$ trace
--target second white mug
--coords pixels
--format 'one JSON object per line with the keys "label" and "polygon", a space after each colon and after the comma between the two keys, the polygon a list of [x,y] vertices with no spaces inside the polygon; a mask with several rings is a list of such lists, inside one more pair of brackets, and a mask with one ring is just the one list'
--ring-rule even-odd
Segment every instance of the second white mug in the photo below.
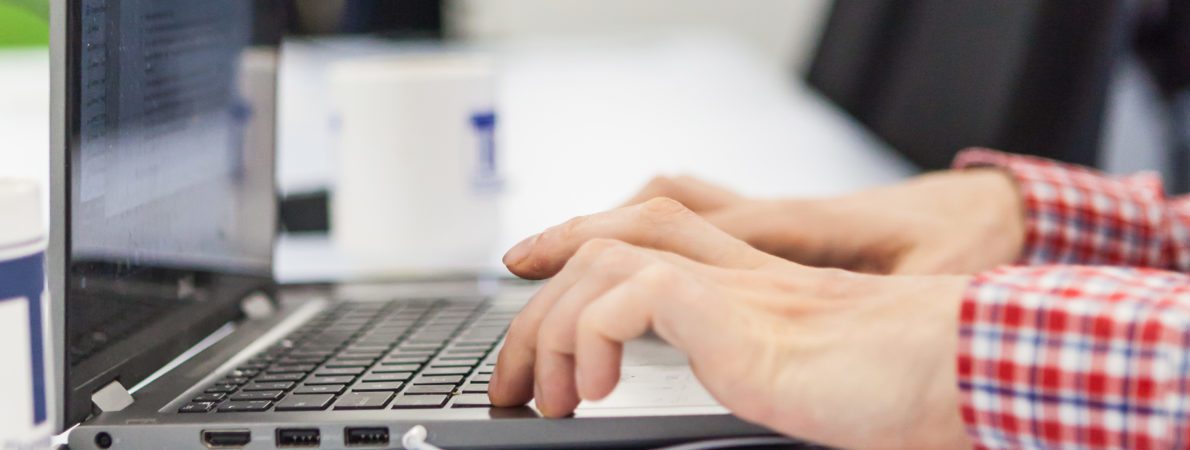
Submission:
{"label": "second white mug", "polygon": [[331,228],[334,241],[341,250],[369,267],[408,272],[472,270],[484,268],[492,259],[500,229],[499,196],[503,188],[496,144],[495,69],[485,56],[465,54],[418,54],[370,58],[339,63],[331,72],[332,103],[337,111],[338,131],[335,148],[338,165],[332,200]]}

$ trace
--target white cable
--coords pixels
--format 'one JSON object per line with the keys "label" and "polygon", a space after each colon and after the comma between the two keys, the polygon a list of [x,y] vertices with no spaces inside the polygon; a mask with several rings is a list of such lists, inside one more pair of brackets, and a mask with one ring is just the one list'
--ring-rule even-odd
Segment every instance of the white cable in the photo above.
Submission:
{"label": "white cable", "polygon": [[420,425],[415,425],[406,432],[401,439],[401,443],[405,450],[443,450],[443,449],[427,442],[428,432],[424,426]]}

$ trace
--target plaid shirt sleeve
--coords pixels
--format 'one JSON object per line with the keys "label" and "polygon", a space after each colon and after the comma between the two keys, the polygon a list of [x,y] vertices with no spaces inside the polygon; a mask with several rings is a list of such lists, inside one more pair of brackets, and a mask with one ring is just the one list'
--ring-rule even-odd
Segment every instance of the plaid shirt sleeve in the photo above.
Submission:
{"label": "plaid shirt sleeve", "polygon": [[1190,196],[1169,200],[1164,197],[1160,177],[1153,173],[1143,173],[1126,177],[1114,178],[1089,169],[1034,157],[1015,155],[981,149],[973,149],[959,153],[954,167],[992,166],[1004,168],[1015,178],[1026,208],[1026,240],[1019,264],[1077,264],[1159,268],[1190,272]]}
{"label": "plaid shirt sleeve", "polygon": [[956,160],[956,166],[991,165],[1006,168],[1017,180],[1027,208],[1027,239],[1020,266],[1000,268],[977,275],[964,296],[960,324],[960,344],[957,362],[963,416],[974,442],[980,449],[1055,448],[1120,448],[1155,449],[1190,448],[1190,256],[1190,199],[1165,200],[1156,177],[1145,175],[1116,179],[1085,169],[1034,158],[978,150],[965,152]]}

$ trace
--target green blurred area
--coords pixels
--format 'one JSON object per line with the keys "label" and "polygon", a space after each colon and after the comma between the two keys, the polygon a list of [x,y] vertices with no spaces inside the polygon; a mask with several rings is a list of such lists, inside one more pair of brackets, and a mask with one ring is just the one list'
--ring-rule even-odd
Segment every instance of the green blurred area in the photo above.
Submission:
{"label": "green blurred area", "polygon": [[0,0],[0,48],[9,47],[43,47],[48,45],[48,0]]}

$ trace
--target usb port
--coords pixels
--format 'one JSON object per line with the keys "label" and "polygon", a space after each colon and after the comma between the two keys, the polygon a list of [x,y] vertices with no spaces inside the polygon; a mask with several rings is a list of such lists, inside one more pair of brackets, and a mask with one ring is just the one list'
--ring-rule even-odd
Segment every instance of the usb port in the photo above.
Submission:
{"label": "usb port", "polygon": [[349,446],[386,446],[389,442],[389,431],[387,427],[349,427],[345,429],[345,443]]}
{"label": "usb port", "polygon": [[280,448],[303,447],[318,447],[320,444],[320,431],[317,429],[278,429],[276,433],[276,446]]}
{"label": "usb port", "polygon": [[247,445],[251,440],[251,434],[249,430],[212,430],[214,431],[202,430],[202,442],[209,448],[217,449],[228,448],[241,448]]}

